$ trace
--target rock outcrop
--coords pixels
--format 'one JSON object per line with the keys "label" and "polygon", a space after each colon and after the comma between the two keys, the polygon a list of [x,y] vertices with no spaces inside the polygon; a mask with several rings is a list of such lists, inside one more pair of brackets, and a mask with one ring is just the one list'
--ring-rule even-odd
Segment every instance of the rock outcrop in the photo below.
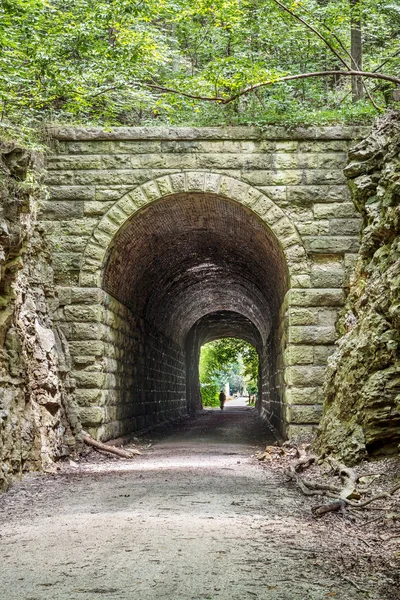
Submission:
{"label": "rock outcrop", "polygon": [[322,454],[333,454],[350,464],[375,453],[395,451],[400,440],[400,112],[391,112],[376,125],[369,137],[354,147],[349,154],[349,163],[344,172],[348,179],[353,201],[363,218],[361,245],[345,308],[338,324],[340,334],[339,349],[329,358],[325,388],[325,405],[316,445]]}
{"label": "rock outcrop", "polygon": [[72,400],[73,381],[69,375],[69,357],[63,337],[54,325],[50,315],[57,302],[54,288],[50,254],[47,250],[42,233],[36,219],[37,207],[45,192],[40,182],[42,168],[40,156],[20,148],[11,143],[2,143],[0,147],[0,390],[0,491],[7,488],[13,477],[27,471],[50,469],[55,458],[68,454],[75,449],[79,426]]}

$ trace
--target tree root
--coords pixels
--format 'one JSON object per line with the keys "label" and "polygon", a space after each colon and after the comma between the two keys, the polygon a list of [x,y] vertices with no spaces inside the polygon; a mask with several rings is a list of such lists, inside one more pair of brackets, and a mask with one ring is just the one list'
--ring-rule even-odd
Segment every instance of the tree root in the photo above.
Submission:
{"label": "tree root", "polygon": [[112,454],[120,457],[121,458],[130,459],[137,455],[141,455],[141,451],[134,449],[128,451],[123,449],[114,447],[98,441],[94,439],[86,432],[82,432],[82,438],[85,443],[90,446],[98,450]]}
{"label": "tree root", "polygon": [[394,495],[400,488],[400,483],[387,492],[380,493],[367,499],[360,501],[361,495],[356,488],[356,483],[358,478],[354,470],[338,462],[331,458],[329,462],[334,471],[338,473],[343,483],[343,487],[322,483],[307,479],[301,477],[299,473],[309,467],[316,460],[316,456],[308,456],[304,449],[298,448],[299,458],[285,470],[285,474],[289,479],[294,481],[304,495],[308,496],[325,495],[335,499],[331,503],[314,506],[312,509],[314,516],[319,517],[331,512],[344,512],[346,508],[350,510],[355,509],[362,509],[374,502],[381,499],[386,499]]}

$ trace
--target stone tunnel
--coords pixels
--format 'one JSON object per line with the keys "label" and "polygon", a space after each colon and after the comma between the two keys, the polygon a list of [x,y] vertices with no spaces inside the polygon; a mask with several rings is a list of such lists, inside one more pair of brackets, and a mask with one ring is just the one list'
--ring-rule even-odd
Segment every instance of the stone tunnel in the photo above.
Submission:
{"label": "stone tunnel", "polygon": [[41,214],[52,247],[58,287],[59,305],[56,314],[68,342],[76,388],[75,394],[84,427],[99,439],[109,439],[202,409],[197,365],[202,344],[223,337],[240,337],[255,346],[259,356],[259,396],[257,409],[282,435],[291,437],[304,434],[317,425],[321,413],[323,373],[336,338],[335,323],[358,245],[359,218],[350,199],[342,172],[349,144],[363,133],[355,128],[329,128],[288,132],[275,128],[262,132],[252,128],[180,129],[122,128],[110,131],[60,128],[52,132],[55,150],[48,160],[48,182],[51,195]]}

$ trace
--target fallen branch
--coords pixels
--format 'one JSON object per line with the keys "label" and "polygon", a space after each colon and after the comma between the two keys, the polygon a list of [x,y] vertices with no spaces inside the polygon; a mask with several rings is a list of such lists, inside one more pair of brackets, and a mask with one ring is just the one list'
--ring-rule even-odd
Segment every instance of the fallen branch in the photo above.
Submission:
{"label": "fallen branch", "polygon": [[315,516],[321,516],[329,512],[335,512],[339,511],[343,512],[346,506],[345,500],[339,500],[328,504],[320,505],[312,508],[312,511]]}
{"label": "fallen branch", "polygon": [[93,438],[87,433],[83,432],[82,438],[85,443],[90,446],[98,450],[112,454],[126,459],[130,459],[137,455],[141,455],[141,451],[134,449],[128,451],[123,449],[114,447],[98,441]]}

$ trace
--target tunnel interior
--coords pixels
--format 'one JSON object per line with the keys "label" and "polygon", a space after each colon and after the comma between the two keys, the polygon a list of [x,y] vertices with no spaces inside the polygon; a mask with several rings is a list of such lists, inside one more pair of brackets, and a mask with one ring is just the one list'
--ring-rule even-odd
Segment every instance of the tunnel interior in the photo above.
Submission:
{"label": "tunnel interior", "polygon": [[133,430],[202,409],[198,371],[200,348],[204,343],[223,337],[240,337],[257,348],[260,364],[258,410],[278,428],[281,424],[282,342],[281,306],[287,289],[287,268],[283,253],[275,236],[261,219],[240,203],[213,194],[189,193],[168,196],[147,206],[137,213],[121,228],[108,252],[103,275],[103,289],[130,312],[129,322],[119,334],[118,351],[115,358],[116,418],[124,421],[126,430]]}

